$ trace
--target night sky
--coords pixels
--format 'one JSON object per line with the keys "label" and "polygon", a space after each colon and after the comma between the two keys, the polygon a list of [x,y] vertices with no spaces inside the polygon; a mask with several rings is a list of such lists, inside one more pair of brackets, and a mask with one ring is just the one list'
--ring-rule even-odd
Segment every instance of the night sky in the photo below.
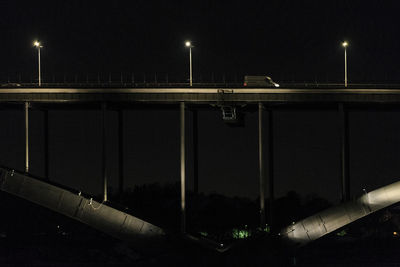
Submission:
{"label": "night sky", "polygon": [[160,79],[167,73],[178,80],[184,80],[187,75],[187,51],[183,42],[188,39],[193,41],[194,79],[209,80],[212,72],[219,80],[224,73],[228,76],[247,74],[269,74],[277,80],[302,81],[341,81],[343,76],[343,49],[340,44],[344,39],[350,43],[348,48],[349,80],[355,82],[399,80],[399,58],[398,12],[399,4],[395,1],[291,1],[287,0],[271,1],[207,1],[158,1],[146,0],[124,1],[3,1],[0,5],[1,12],[0,27],[2,36],[0,73],[11,76],[20,73],[28,77],[35,74],[36,52],[31,45],[34,39],[40,40],[44,46],[42,50],[43,76],[70,76],[102,73],[127,74],[135,73],[138,80],[145,73],[149,79],[158,72]]}
{"label": "night sky", "polygon": [[[120,72],[129,80],[133,72],[138,81],[145,75],[150,81],[156,72],[160,79],[168,74],[171,80],[186,81],[188,74],[188,50],[183,46],[186,39],[193,41],[194,81],[209,81],[212,73],[217,80],[224,75],[242,80],[244,74],[268,74],[278,81],[294,81],[343,82],[343,40],[349,41],[348,54],[349,82],[399,82],[400,43],[398,15],[399,5],[396,1],[192,1],[134,1],[0,1],[1,58],[0,79],[29,79],[36,76],[37,52],[32,45],[34,39],[42,41],[42,63],[44,82],[52,77],[95,76],[100,73],[105,77],[110,73],[119,79]],[[290,190],[297,190],[303,195],[314,193],[334,201],[340,199],[340,138],[338,114],[333,109],[301,110],[278,110],[274,115],[276,195],[281,196]],[[232,128],[224,124],[219,111],[211,108],[199,112],[199,141],[200,191],[256,198],[258,191],[257,113],[246,109],[245,127]],[[179,181],[179,114],[177,109],[133,110],[125,111],[125,174],[127,186],[157,182],[162,183]],[[100,111],[82,110],[68,111],[52,110],[50,114],[50,178],[89,193],[99,193],[101,189]],[[350,112],[350,173],[352,194],[360,194],[363,188],[371,190],[397,180],[400,175],[400,115],[398,111],[374,111],[356,110]],[[24,162],[23,116],[22,105],[20,111],[0,111],[0,164],[22,170]],[[32,159],[32,174],[43,176],[43,119],[40,111],[33,111],[31,125]],[[117,114],[111,110],[108,114],[107,144],[109,173],[112,187],[117,188]],[[192,186],[191,155],[188,151],[188,188]],[[191,115],[188,111],[188,150],[191,151]]]}

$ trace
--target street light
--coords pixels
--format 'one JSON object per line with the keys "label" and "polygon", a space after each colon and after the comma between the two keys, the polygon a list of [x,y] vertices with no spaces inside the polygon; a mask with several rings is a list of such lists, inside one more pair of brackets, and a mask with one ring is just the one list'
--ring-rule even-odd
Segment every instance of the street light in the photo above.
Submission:
{"label": "street light", "polygon": [[345,73],[345,87],[347,87],[347,50],[348,42],[346,41],[345,40],[342,44],[342,45],[344,48],[344,61],[345,67],[344,65]]}
{"label": "street light", "polygon": [[189,78],[190,83],[190,87],[192,87],[193,82],[192,71],[192,52],[191,50],[193,46],[192,45],[190,41],[186,41],[185,44],[185,46],[189,48],[189,52],[190,68],[190,80]]}
{"label": "street light", "polygon": [[41,84],[41,65],[40,52],[40,48],[44,47],[40,44],[40,42],[38,41],[34,41],[33,45],[38,49],[38,85],[40,88]]}

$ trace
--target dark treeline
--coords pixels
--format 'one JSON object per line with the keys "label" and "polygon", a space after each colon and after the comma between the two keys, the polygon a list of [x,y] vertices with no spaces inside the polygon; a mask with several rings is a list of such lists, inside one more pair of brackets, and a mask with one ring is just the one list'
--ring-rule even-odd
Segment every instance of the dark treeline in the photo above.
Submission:
{"label": "dark treeline", "polygon": [[[188,232],[193,233],[206,233],[219,239],[227,239],[234,228],[243,229],[256,229],[260,226],[259,207],[259,199],[252,200],[247,198],[239,197],[230,197],[215,193],[208,194],[200,193],[195,195],[192,191],[188,191],[186,201]],[[179,231],[180,223],[180,183],[160,185],[156,183],[137,186],[124,192],[123,196],[117,195],[112,196],[112,202],[118,202],[129,209],[133,215],[165,228],[175,231]],[[273,207],[272,218],[267,217],[267,222],[272,222],[273,230],[277,231],[283,227],[293,222],[313,214],[331,206],[331,203],[325,199],[314,194],[309,195],[304,198],[294,191],[290,191],[283,197],[274,200],[272,207]],[[266,199],[266,215],[272,214],[268,210],[270,206],[269,199]]]}
{"label": "dark treeline", "polygon": [[[228,241],[232,241],[232,229],[242,229],[255,230],[260,226],[259,207],[259,199],[251,199],[239,197],[230,197],[215,193],[207,194],[202,193],[196,194],[187,190],[186,204],[187,232],[193,234],[206,233],[208,238]],[[178,233],[180,229],[181,214],[180,209],[180,183],[160,185],[156,183],[141,185],[127,190],[121,195],[113,194],[110,199],[109,205],[129,213],[137,217],[166,229],[168,231]],[[75,225],[73,220],[18,198],[5,193],[1,193],[1,199],[0,208],[6,216],[0,222],[0,232],[21,236],[31,233],[57,232],[61,231],[72,232],[78,229],[74,227],[69,228],[69,225]],[[331,205],[328,201],[316,195],[310,195],[304,198],[294,191],[289,191],[286,196],[277,199],[273,202],[272,223],[273,231],[277,231],[287,225],[324,209]],[[269,200],[266,198],[266,205],[267,223],[271,222],[269,215]]]}

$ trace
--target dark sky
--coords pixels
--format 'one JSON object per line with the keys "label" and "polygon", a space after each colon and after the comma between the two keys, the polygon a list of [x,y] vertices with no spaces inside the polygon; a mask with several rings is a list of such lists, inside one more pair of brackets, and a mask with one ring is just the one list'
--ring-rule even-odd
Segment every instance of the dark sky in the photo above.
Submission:
{"label": "dark sky", "polygon": [[[0,59],[0,79],[16,79],[20,73],[24,80],[36,76],[37,52],[32,46],[33,39],[38,39],[43,43],[42,62],[44,82],[54,75],[58,79],[65,74],[69,77],[112,73],[116,78],[122,72],[127,80],[133,72],[138,80],[145,74],[150,78],[156,73],[161,77],[168,73],[171,79],[184,81],[188,74],[188,52],[183,43],[188,39],[193,40],[194,79],[210,79],[212,72],[218,80],[224,74],[241,80],[243,74],[269,74],[277,81],[343,81],[343,40],[348,40],[349,82],[397,82],[400,74],[398,2],[394,1],[291,1],[287,0],[271,1],[153,1],[149,0],[121,1],[0,1]],[[316,193],[336,202],[340,195],[340,147],[338,115],[334,110],[281,110],[275,113],[276,194],[280,196],[293,189],[303,194]],[[231,128],[222,123],[220,111],[211,109],[199,112],[200,176],[200,191],[254,197],[258,195],[257,159],[257,113],[246,112],[246,126],[242,128]],[[126,112],[126,174],[128,186],[152,182],[175,182],[179,180],[179,145],[178,110],[132,110]],[[101,187],[100,148],[100,113],[96,111],[54,111],[50,111],[50,176],[55,180],[89,192],[98,193]],[[362,188],[372,189],[394,181],[399,176],[400,136],[399,113],[394,111],[352,111],[350,115],[351,171],[353,194],[358,194]],[[23,111],[2,111],[0,113],[0,163],[23,170]],[[42,114],[36,110],[32,115],[32,172],[37,175],[43,175],[43,149]],[[116,114],[109,111],[108,147],[111,184],[116,188],[117,174],[117,151]],[[188,182],[191,187],[191,164],[188,168]]]}
{"label": "dark sky", "polygon": [[313,1],[242,1],[238,0],[222,1],[205,0],[201,1],[160,1],[146,0],[124,1],[3,1],[1,5],[0,31],[2,35],[1,52],[2,62],[0,72],[4,76],[22,72],[27,77],[36,73],[36,52],[31,45],[34,39],[40,39],[43,45],[42,56],[44,76],[81,75],[101,73],[135,73],[139,79],[145,72],[149,77],[158,72],[161,78],[167,73],[179,80],[185,79],[187,74],[188,56],[184,46],[185,39],[191,39],[195,46],[193,51],[195,79],[208,80],[213,72],[216,77],[237,75],[242,80],[242,74],[269,74],[277,80],[296,80],[341,81],[343,74],[343,49],[340,44],[345,38],[351,44],[348,48],[349,80],[353,82],[398,80],[399,67],[398,7],[397,1],[361,1],[357,0]]}

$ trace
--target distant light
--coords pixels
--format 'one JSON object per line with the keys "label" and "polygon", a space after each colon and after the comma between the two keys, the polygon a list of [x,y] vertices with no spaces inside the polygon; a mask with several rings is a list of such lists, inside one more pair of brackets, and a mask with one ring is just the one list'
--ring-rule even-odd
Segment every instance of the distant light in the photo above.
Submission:
{"label": "distant light", "polygon": [[393,232],[393,235],[396,236],[399,234],[397,232]]}
{"label": "distant light", "polygon": [[267,76],[266,75],[266,79],[270,81],[269,82],[273,84],[275,87],[279,87],[280,85],[279,84],[274,82],[271,77]]}
{"label": "distant light", "polygon": [[201,236],[207,237],[208,235],[208,233],[206,232],[199,232]]}
{"label": "distant light", "polygon": [[190,41],[186,41],[185,44],[186,47],[191,47],[191,42]]}
{"label": "distant light", "polygon": [[34,41],[33,45],[38,48],[42,48],[43,47],[39,41]]}
{"label": "distant light", "polygon": [[343,47],[347,47],[348,46],[348,42],[346,41],[345,40],[342,44]]}

